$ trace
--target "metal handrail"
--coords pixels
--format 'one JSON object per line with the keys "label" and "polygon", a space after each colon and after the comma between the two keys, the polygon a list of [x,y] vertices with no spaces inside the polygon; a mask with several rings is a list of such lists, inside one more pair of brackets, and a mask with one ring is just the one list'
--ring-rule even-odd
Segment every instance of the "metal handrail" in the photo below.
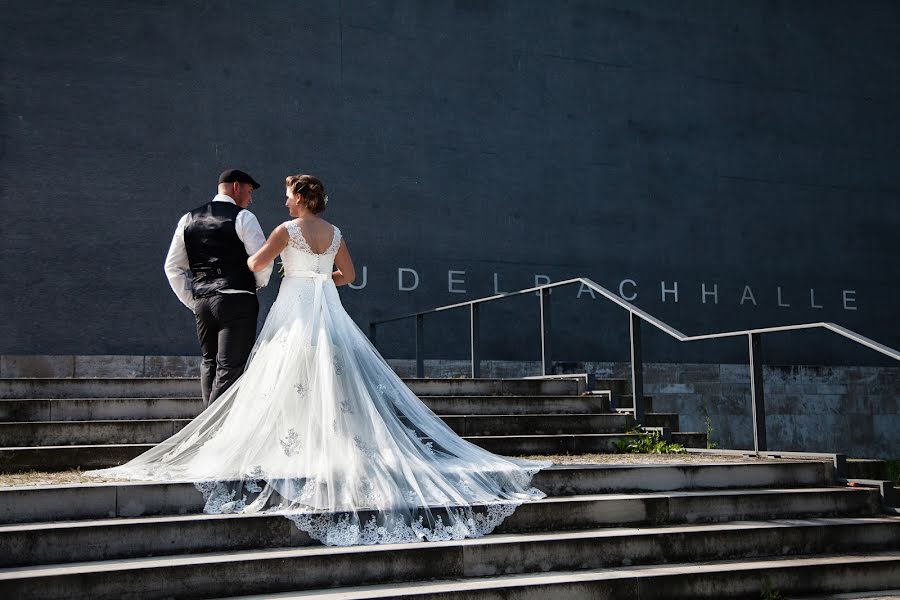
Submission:
{"label": "metal handrail", "polygon": [[761,352],[761,334],[805,329],[824,328],[894,359],[900,361],[900,352],[846,328],[830,322],[819,322],[731,331],[691,336],[686,335],[588,278],[579,277],[527,288],[513,292],[499,294],[384,319],[370,321],[369,334],[372,344],[376,344],[376,325],[412,318],[416,318],[416,377],[424,376],[424,315],[468,306],[470,311],[471,369],[473,379],[480,376],[479,335],[479,306],[484,303],[534,292],[540,296],[540,304],[542,373],[547,376],[551,369],[549,336],[550,328],[549,307],[550,289],[579,283],[591,289],[629,312],[629,323],[631,354],[631,381],[635,419],[639,424],[644,420],[643,399],[643,365],[640,322],[644,321],[682,342],[686,342],[747,336],[748,340],[751,394],[754,432],[754,451],[766,451],[765,417]]}

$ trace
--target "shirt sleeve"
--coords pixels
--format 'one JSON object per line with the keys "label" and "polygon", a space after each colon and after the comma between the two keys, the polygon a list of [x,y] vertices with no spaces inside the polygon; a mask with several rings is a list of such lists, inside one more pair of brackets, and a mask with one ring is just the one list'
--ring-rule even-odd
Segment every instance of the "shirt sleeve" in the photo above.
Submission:
{"label": "shirt sleeve", "polygon": [[[255,254],[265,243],[266,239],[261,227],[256,216],[248,210],[243,210],[238,215],[236,221],[236,232],[238,236],[244,244],[248,256]],[[273,262],[270,262],[263,270],[254,273],[257,288],[265,287],[269,282],[273,269]]]}
{"label": "shirt sleeve", "polygon": [[166,257],[164,269],[170,285],[174,293],[185,306],[194,311],[196,302],[193,297],[189,263],[184,241],[184,228],[190,213],[183,216],[179,221],[174,234]]}

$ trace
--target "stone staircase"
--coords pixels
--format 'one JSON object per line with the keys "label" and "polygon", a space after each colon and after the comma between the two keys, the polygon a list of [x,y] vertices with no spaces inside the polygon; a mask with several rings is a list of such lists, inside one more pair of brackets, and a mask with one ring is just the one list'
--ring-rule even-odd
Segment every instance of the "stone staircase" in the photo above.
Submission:
{"label": "stone staircase", "polygon": [[[535,598],[558,597],[613,598],[759,598],[763,588],[798,595],[900,588],[900,518],[883,514],[877,489],[836,485],[833,464],[814,460],[692,459],[676,464],[565,465],[540,472],[534,481],[549,497],[520,507],[494,534],[475,540],[337,548],[319,546],[289,521],[278,515],[204,515],[202,496],[191,483],[94,483],[0,488],[0,598],[206,598],[280,594],[284,597],[345,598]],[[185,379],[0,379],[0,471],[50,470],[111,465],[129,459],[175,431],[202,409],[197,380]],[[621,380],[599,380],[596,392],[588,394],[583,380],[477,380],[419,379],[406,383],[459,433],[479,445],[506,454],[607,452],[635,423],[626,410],[628,386]],[[703,435],[677,432],[677,415],[649,413],[646,424],[671,429],[673,440],[705,446]]]}

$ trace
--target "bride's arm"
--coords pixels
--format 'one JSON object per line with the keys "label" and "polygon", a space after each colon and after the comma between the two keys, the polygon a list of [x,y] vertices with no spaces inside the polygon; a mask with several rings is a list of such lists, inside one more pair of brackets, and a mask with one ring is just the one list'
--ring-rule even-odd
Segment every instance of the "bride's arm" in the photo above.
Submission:
{"label": "bride's arm", "polygon": [[263,246],[254,254],[247,259],[247,264],[250,270],[254,272],[258,272],[271,265],[274,260],[284,249],[288,245],[289,239],[289,235],[283,224],[275,228]]}
{"label": "bride's arm", "polygon": [[332,278],[335,285],[338,286],[349,284],[355,280],[355,269],[350,255],[343,238],[340,243],[339,248],[335,256],[334,265],[337,270],[332,273]]}

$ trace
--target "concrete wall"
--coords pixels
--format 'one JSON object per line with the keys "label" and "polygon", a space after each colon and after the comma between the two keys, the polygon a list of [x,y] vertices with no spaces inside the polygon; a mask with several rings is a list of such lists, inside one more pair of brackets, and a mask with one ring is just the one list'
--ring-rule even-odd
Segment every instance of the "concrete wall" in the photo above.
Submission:
{"label": "concrete wall", "polygon": [[[195,354],[193,318],[175,299],[162,275],[162,260],[179,215],[213,195],[217,172],[231,165],[249,170],[263,183],[253,208],[267,231],[285,219],[281,185],[284,175],[304,170],[324,177],[332,200],[326,216],[342,227],[366,287],[341,291],[347,309],[364,330],[370,319],[533,285],[536,274],[554,279],[585,275],[623,294],[686,333],[822,320],[835,321],[897,348],[898,242],[900,40],[895,31],[900,5],[893,2],[742,2],[450,0],[129,3],[56,1],[3,3],[0,24],[0,208],[4,217],[0,243],[0,352],[11,354]],[[625,316],[572,288],[554,295],[555,345],[564,357],[625,359]],[[523,360],[538,358],[536,300],[526,298],[484,309],[484,357]],[[833,336],[806,333],[765,340],[771,363],[888,365],[880,356]],[[647,359],[657,361],[742,362],[744,342],[684,347],[647,334]],[[426,336],[429,358],[462,358],[467,348],[465,314],[429,319]],[[412,323],[385,327],[379,344],[389,356],[410,356]],[[416,270],[420,285],[409,292],[397,288],[399,268]],[[277,277],[261,297],[268,307],[278,287]]]}

